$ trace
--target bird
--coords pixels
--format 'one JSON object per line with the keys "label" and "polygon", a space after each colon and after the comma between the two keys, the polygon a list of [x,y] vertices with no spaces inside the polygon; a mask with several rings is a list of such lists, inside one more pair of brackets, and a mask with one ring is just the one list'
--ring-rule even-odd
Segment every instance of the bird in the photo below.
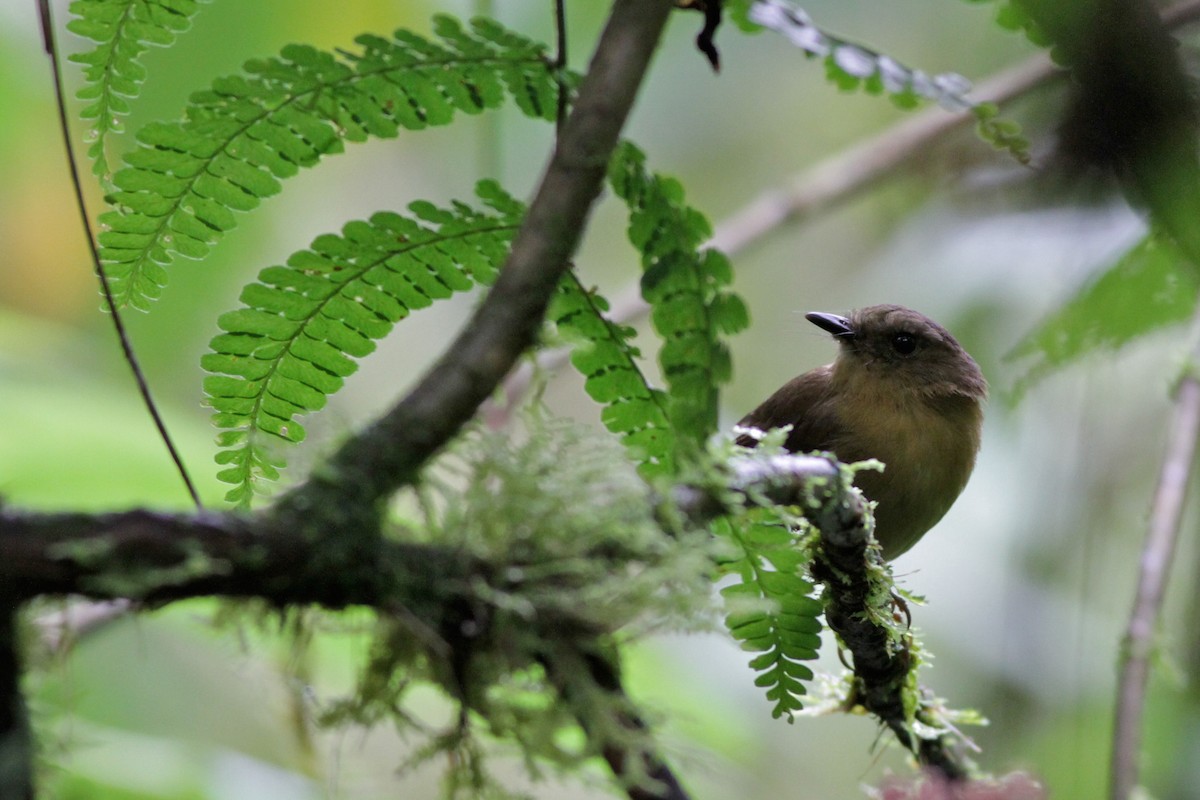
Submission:
{"label": "bird", "polygon": [[[854,480],[866,498],[875,502],[875,536],[887,561],[906,552],[945,515],[967,484],[980,446],[987,383],[977,363],[945,328],[920,313],[898,305],[873,305],[852,312],[847,316],[821,312],[807,313],[806,319],[831,335],[839,346],[834,361],[793,378],[742,419],[738,429],[767,430],[792,425],[783,446],[792,453],[828,451],[845,463],[877,459],[885,464],[883,472],[860,470]],[[756,446],[759,437],[743,431],[736,441],[746,447]]]}

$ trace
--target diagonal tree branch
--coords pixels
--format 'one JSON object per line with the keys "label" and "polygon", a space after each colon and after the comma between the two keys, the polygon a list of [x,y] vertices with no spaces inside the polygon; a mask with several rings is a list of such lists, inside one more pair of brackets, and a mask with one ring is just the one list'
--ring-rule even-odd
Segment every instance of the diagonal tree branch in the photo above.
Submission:
{"label": "diagonal tree branch", "polygon": [[498,280],[470,322],[412,393],[372,425],[346,442],[312,478],[283,497],[277,504],[281,511],[308,514],[314,491],[326,496],[328,488],[344,502],[371,504],[413,479],[417,470],[465,424],[534,341],[555,288],[579,242],[588,215],[600,189],[605,170],[672,5],[670,0],[618,0],[599,42],[575,105],[563,126],[557,146]]}

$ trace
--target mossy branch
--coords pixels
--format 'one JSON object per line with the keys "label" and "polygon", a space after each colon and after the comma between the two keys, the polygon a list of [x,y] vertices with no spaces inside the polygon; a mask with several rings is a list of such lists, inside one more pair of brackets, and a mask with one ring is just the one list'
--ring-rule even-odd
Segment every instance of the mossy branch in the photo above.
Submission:
{"label": "mossy branch", "polygon": [[852,659],[854,673],[846,704],[864,708],[894,733],[899,743],[919,761],[952,781],[967,778],[971,766],[962,754],[961,736],[948,725],[942,709],[916,682],[919,658],[911,638],[903,632],[892,605],[903,602],[895,595],[890,571],[879,555],[869,532],[871,523],[862,494],[851,488],[842,469],[832,459],[810,456],[776,455],[765,458],[735,458],[730,461],[727,485],[704,484],[681,486],[674,489],[674,505],[695,521],[738,513],[747,504],[777,504],[798,508],[819,533],[815,562],[811,566],[812,577],[825,585],[824,618]]}

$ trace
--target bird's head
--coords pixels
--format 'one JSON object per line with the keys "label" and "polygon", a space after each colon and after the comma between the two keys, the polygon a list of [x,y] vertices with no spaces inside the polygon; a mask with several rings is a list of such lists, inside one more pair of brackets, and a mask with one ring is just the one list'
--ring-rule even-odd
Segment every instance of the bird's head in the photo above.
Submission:
{"label": "bird's head", "polygon": [[818,312],[806,314],[807,319],[832,335],[839,343],[839,353],[834,366],[834,381],[850,383],[864,383],[884,388],[903,396],[936,399],[960,397],[981,401],[987,397],[987,384],[977,364],[946,329],[916,311],[898,305],[876,305],[854,311],[848,317]]}

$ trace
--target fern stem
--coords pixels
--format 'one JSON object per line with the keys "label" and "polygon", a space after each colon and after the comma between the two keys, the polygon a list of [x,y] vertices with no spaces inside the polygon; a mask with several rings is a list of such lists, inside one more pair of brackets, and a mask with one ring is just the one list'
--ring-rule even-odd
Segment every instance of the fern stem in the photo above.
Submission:
{"label": "fern stem", "polygon": [[135,353],[122,316],[111,290],[109,279],[103,267],[89,216],[77,165],[66,108],[64,83],[58,57],[58,50],[54,33],[52,15],[48,0],[39,0],[44,39],[51,66],[58,117],[76,204],[96,276],[125,360],[131,371],[144,404],[193,503],[199,509],[203,507],[198,491],[169,432],[152,394],[147,380]]}

